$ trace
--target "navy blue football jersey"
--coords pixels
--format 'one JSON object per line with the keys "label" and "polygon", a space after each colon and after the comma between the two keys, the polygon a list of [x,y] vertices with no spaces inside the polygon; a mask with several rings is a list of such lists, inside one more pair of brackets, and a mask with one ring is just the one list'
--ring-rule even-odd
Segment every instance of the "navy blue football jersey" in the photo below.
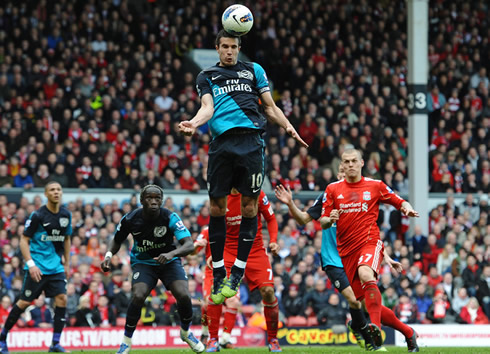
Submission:
{"label": "navy blue football jersey", "polygon": [[176,213],[164,208],[160,208],[160,216],[154,220],[150,221],[143,218],[143,209],[139,208],[123,216],[116,229],[114,237],[117,242],[121,244],[127,238],[129,234],[133,234],[134,244],[131,250],[131,264],[142,263],[152,265],[160,265],[157,261],[153,259],[161,254],[170,252],[176,248],[174,244],[174,235],[178,241],[183,238],[192,236],[180,218]]}
{"label": "navy blue football jersey", "polygon": [[[55,274],[64,272],[64,268],[62,262],[62,256],[64,252],[64,245],[65,237],[70,237],[72,233],[71,214],[66,208],[61,207],[57,214],[52,213],[46,206],[42,206],[39,210],[33,212],[25,222],[24,236],[30,237],[30,252],[32,258],[43,274]],[[26,264],[25,269],[29,269]]]}
{"label": "navy blue football jersey", "polygon": [[256,129],[261,131],[265,130],[266,122],[266,118],[260,113],[259,106],[259,96],[265,92],[270,91],[269,84],[265,71],[259,64],[250,62],[244,62],[238,61],[236,65],[232,66],[224,66],[215,65],[200,72],[197,78],[196,83],[197,90],[201,98],[206,94],[211,94],[214,101],[214,115],[208,123],[213,137],[213,139],[230,129],[235,128],[245,128]]}

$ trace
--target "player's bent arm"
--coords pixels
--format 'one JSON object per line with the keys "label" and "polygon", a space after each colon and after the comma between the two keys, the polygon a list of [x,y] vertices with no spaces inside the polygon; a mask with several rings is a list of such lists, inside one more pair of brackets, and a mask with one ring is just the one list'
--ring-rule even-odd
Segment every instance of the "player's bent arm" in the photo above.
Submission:
{"label": "player's bent arm", "polygon": [[296,222],[301,225],[304,225],[313,219],[307,212],[302,211],[298,208],[294,202],[292,197],[292,193],[289,186],[286,188],[282,185],[278,185],[275,190],[275,195],[280,201],[288,206],[288,208]]}
{"label": "player's bent arm", "polygon": [[335,221],[333,220],[329,217],[324,216],[320,218],[319,221],[321,225],[322,229],[327,229],[331,227],[334,223]]}
{"label": "player's bent arm", "polygon": [[194,244],[191,237],[184,237],[179,240],[180,246],[179,246],[174,250],[168,253],[172,254],[172,257],[184,257],[190,254],[194,251]]}
{"label": "player's bent arm", "polygon": [[201,106],[196,114],[190,121],[196,128],[203,125],[211,119],[214,113],[214,102],[211,94],[204,94],[201,99]]}
{"label": "player's bent arm", "polygon": [[307,212],[303,211],[300,210],[293,201],[287,205],[289,210],[291,213],[296,222],[301,225],[304,225],[313,220],[313,218]]}

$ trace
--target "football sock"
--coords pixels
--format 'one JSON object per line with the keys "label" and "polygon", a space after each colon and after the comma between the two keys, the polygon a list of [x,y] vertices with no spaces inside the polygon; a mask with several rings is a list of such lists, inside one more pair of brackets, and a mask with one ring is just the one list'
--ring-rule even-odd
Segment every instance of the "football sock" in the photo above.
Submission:
{"label": "football sock", "polygon": [[239,234],[238,248],[237,257],[234,266],[240,268],[244,270],[246,265],[247,260],[251,249],[255,239],[256,233],[257,235],[258,221],[257,216],[250,218],[242,217]]}
{"label": "football sock", "polygon": [[364,327],[367,323],[366,316],[365,318],[364,313],[362,309],[357,309],[349,308],[350,313],[352,318],[352,323],[351,327],[356,330],[358,330]]}
{"label": "football sock", "polygon": [[207,314],[208,320],[209,334],[209,338],[218,339],[218,335],[220,323],[220,319],[222,311],[222,305],[217,305],[212,302],[208,304],[208,309]]}
{"label": "football sock", "polygon": [[5,342],[7,334],[16,323],[20,316],[24,311],[15,304],[14,304],[8,316],[3,329],[0,335],[0,340]]}
{"label": "football sock", "polygon": [[413,329],[399,320],[396,316],[393,311],[388,308],[382,305],[381,310],[381,320],[384,325],[391,327],[400,332],[406,337],[409,338],[413,335]]}
{"label": "football sock", "polygon": [[202,331],[202,335],[209,335],[208,325],[207,314],[207,306],[202,306],[201,311],[201,319]]}
{"label": "football sock", "polygon": [[222,277],[226,276],[226,271],[224,267],[223,256],[224,249],[226,237],[226,225],[225,216],[217,216],[219,217],[210,216],[209,227],[209,243],[213,261],[213,275],[216,277]]}
{"label": "football sock", "polygon": [[277,338],[278,325],[279,317],[279,309],[277,297],[274,302],[270,303],[263,301],[262,302],[264,306],[264,314],[266,322],[268,339]]}
{"label": "football sock", "polygon": [[224,325],[223,332],[226,332],[231,333],[231,332],[234,327],[236,320],[237,313],[237,309],[233,308],[226,308],[224,312]]}
{"label": "football sock", "polygon": [[381,329],[381,300],[382,302],[381,294],[377,285],[375,281],[368,281],[362,285],[365,292],[365,303],[371,319],[372,323],[376,324]]}
{"label": "football sock", "polygon": [[136,328],[137,323],[140,318],[141,314],[141,310],[142,308],[143,307],[135,305],[132,301],[128,307],[126,319],[125,330],[124,335],[129,338],[132,338],[132,336]]}
{"label": "football sock", "polygon": [[181,322],[181,328],[186,331],[188,331],[192,320],[193,314],[192,303],[190,297],[184,297],[184,300],[180,299],[177,303],[177,308]]}
{"label": "football sock", "polygon": [[61,333],[63,330],[66,323],[66,307],[56,307],[54,312],[53,331],[53,338],[52,342],[54,346],[55,345],[59,343],[61,335]]}

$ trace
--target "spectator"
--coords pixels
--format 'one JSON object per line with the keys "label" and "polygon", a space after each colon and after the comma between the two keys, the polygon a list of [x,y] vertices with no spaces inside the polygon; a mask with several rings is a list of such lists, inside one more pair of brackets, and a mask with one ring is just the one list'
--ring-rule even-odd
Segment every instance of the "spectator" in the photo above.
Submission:
{"label": "spectator", "polygon": [[8,169],[7,165],[3,164],[0,164],[0,187],[7,188],[12,187],[13,183],[13,178],[8,173]]}
{"label": "spectator", "polygon": [[446,244],[443,250],[438,256],[436,267],[439,274],[444,274],[449,271],[451,271],[451,267],[454,260],[455,259],[457,258],[457,254],[454,249],[453,245],[449,244]]}
{"label": "spectator", "polygon": [[131,282],[129,281],[123,281],[121,288],[121,291],[116,294],[114,298],[114,307],[116,308],[117,312],[117,317],[125,317],[126,315],[127,309],[131,301]]}
{"label": "spectator", "polygon": [[52,324],[53,320],[52,314],[50,308],[45,304],[45,298],[42,293],[38,298],[34,300],[34,304],[28,307],[26,310],[25,318],[27,319],[27,326],[31,327],[42,328],[50,328],[54,325]]}
{"label": "spectator", "polygon": [[482,273],[479,280],[478,279],[477,297],[479,301],[482,305],[484,311],[488,318],[490,316],[490,264],[484,265]]}
{"label": "spectator", "polygon": [[299,295],[299,286],[296,284],[291,284],[288,289],[286,296],[285,295],[283,299],[283,303],[285,310],[285,315],[287,318],[293,316],[304,316],[305,304],[303,297]]}
{"label": "spectator", "polygon": [[468,304],[461,309],[460,315],[463,322],[469,324],[489,324],[489,320],[482,309],[478,302],[478,301],[475,297],[471,297],[468,302]]}
{"label": "spectator", "polygon": [[480,278],[481,270],[477,263],[476,258],[473,254],[469,254],[466,259],[467,265],[464,269],[462,275],[464,287],[468,289],[468,293],[472,296],[476,296],[476,288],[478,279]]}
{"label": "spectator", "polygon": [[76,319],[74,325],[76,327],[89,327],[94,328],[101,324],[101,320],[100,315],[98,311],[91,309],[90,305],[91,299],[87,296],[81,296],[80,299],[79,308],[76,313],[75,316]]}
{"label": "spectator", "polygon": [[5,295],[1,297],[0,310],[0,319],[1,323],[5,323],[6,320],[11,310],[12,305],[12,301],[10,297],[7,295]]}
{"label": "spectator", "polygon": [[451,324],[458,323],[460,320],[459,316],[451,307],[451,305],[447,298],[446,294],[441,290],[436,290],[434,295],[432,304],[427,311],[426,318],[435,324]]}
{"label": "spectator", "polygon": [[320,310],[317,314],[318,323],[321,325],[325,325],[329,327],[338,326],[345,326],[348,319],[347,318],[349,311],[346,305],[340,301],[340,296],[336,293],[330,293],[327,305]]}
{"label": "spectator", "polygon": [[67,307],[66,305],[67,310],[66,313],[70,324],[73,324],[75,320],[75,315],[78,309],[79,302],[80,296],[76,291],[76,286],[71,282],[67,284]]}
{"label": "spectator", "polygon": [[304,299],[304,302],[306,306],[311,308],[313,312],[311,315],[316,315],[324,308],[329,304],[329,300],[331,293],[326,288],[325,280],[319,279],[315,281],[314,289],[310,292],[307,293]]}
{"label": "spectator", "polygon": [[146,302],[142,310],[141,319],[144,326],[169,326],[173,325],[170,315],[167,312],[163,311],[161,299],[155,296],[150,299],[152,300]]}
{"label": "spectator", "polygon": [[457,295],[453,298],[452,303],[452,307],[455,312],[459,314],[462,308],[466,306],[468,303],[470,299],[467,292],[466,288],[462,288],[458,289]]}
{"label": "spectator", "polygon": [[179,184],[181,188],[181,189],[186,190],[192,192],[197,192],[200,188],[199,184],[197,182],[191,174],[190,170],[186,168],[182,170],[182,175],[179,179]]}
{"label": "spectator", "polygon": [[417,319],[419,323],[424,323],[426,316],[426,314],[429,308],[432,304],[432,300],[427,293],[427,289],[426,285],[422,283],[418,283],[415,288],[415,299],[418,312],[418,316]]}
{"label": "spectator", "polygon": [[406,293],[402,293],[399,298],[399,303],[395,306],[394,311],[395,315],[404,323],[408,323],[409,324],[417,322],[418,314],[417,307]]}
{"label": "spectator", "polygon": [[14,187],[18,187],[26,189],[29,189],[34,187],[34,183],[33,179],[31,175],[29,175],[28,169],[25,167],[21,167],[19,173],[19,174],[14,177]]}

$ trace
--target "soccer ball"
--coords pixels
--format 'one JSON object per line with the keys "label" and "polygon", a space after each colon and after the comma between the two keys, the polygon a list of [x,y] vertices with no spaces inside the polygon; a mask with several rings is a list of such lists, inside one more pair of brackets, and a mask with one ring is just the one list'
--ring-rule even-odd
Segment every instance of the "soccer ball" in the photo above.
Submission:
{"label": "soccer ball", "polygon": [[250,10],[246,6],[238,4],[230,5],[223,13],[222,18],[222,24],[225,31],[232,35],[237,36],[243,36],[249,32],[253,25],[253,16]]}

